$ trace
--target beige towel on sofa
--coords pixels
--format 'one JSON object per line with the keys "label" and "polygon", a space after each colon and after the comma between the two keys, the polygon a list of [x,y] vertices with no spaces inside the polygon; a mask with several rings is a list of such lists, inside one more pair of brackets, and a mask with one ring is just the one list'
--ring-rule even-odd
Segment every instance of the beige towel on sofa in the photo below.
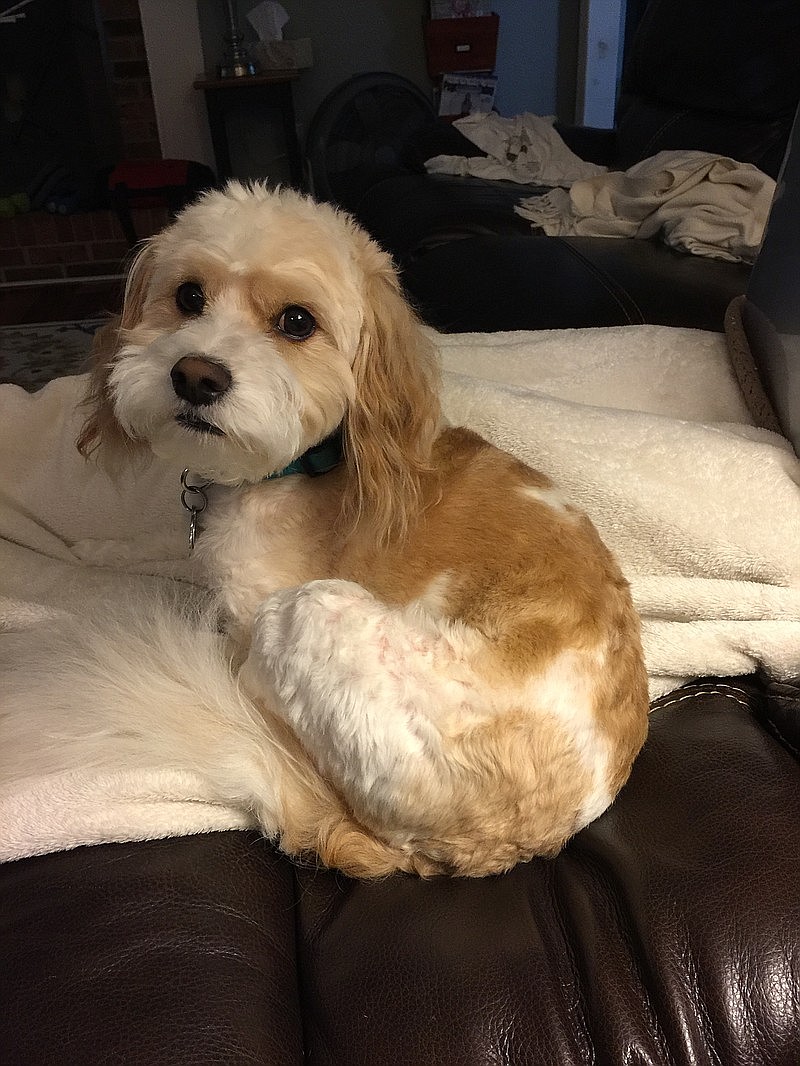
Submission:
{"label": "beige towel on sofa", "polygon": [[664,151],[639,163],[624,172],[614,172],[575,182],[568,191],[559,188],[540,196],[521,200],[515,211],[551,236],[599,236],[648,238],[660,234],[668,245],[693,254],[728,260],[753,261],[758,251],[775,190],[775,181],[752,165],[698,151]]}
{"label": "beige towel on sofa", "polygon": [[553,126],[553,118],[526,113],[509,118],[490,113],[468,115],[452,124],[473,143],[487,153],[486,158],[440,155],[426,161],[425,166],[429,173],[449,174],[495,180],[509,180],[520,184],[567,185],[605,172],[606,168],[580,159],[567,146]]}

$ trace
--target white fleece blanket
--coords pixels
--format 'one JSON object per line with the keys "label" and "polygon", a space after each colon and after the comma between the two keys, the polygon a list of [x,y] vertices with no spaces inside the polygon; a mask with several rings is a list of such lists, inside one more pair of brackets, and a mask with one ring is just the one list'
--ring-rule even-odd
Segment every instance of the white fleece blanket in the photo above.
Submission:
{"label": "white fleece blanket", "polygon": [[551,186],[566,185],[604,173],[606,168],[582,160],[570,150],[553,126],[554,117],[543,117],[528,113],[505,119],[494,112],[486,114],[472,114],[452,123],[463,135],[487,154],[486,158],[440,155],[426,161],[425,165],[427,172],[463,176],[471,176],[493,180],[508,180],[518,183]]}
{"label": "white fleece blanket", "polygon": [[574,182],[569,189],[554,189],[543,195],[522,199],[514,210],[550,236],[598,236],[648,238],[658,235],[667,245],[692,254],[733,261],[753,261],[760,246],[775,189],[775,181],[752,165],[698,151],[663,151],[623,172],[613,172]]}
{"label": "white fleece blanket", "polygon": [[[729,363],[723,336],[649,325],[617,328],[438,337],[444,368],[444,406],[450,421],[468,424],[556,479],[566,492],[588,511],[628,575],[642,619],[646,658],[654,697],[694,676],[743,674],[762,668],[782,680],[800,674],[800,464],[785,439],[752,426]],[[159,463],[125,477],[119,488],[73,450],[83,378],[64,378],[31,395],[13,386],[0,386],[0,745],[2,741],[2,670],[14,643],[41,619],[70,608],[79,590],[84,605],[155,587],[169,578],[190,583],[185,514],[179,503],[179,470]],[[6,860],[89,843],[159,837],[252,825],[252,816],[214,794],[207,782],[165,766],[148,772],[88,773],[78,765],[10,787],[0,780],[0,859]],[[144,534],[152,550],[125,571],[86,565],[80,559],[103,543]]]}

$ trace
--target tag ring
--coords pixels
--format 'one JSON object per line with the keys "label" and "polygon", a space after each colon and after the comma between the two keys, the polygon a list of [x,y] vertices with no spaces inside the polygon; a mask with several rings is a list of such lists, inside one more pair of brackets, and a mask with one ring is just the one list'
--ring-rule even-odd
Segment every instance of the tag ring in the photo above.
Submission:
{"label": "tag ring", "polygon": [[191,471],[186,467],[181,474],[181,483],[182,489],[180,499],[183,507],[190,512],[189,531],[188,539],[190,551],[194,549],[197,534],[198,516],[204,512],[208,505],[208,498],[205,491],[211,483],[210,479],[196,484],[191,484],[188,480]]}

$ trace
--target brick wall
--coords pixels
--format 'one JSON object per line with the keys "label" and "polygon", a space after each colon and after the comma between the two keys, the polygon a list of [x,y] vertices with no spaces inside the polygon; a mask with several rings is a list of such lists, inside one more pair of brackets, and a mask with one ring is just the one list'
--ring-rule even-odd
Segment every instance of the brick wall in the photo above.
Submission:
{"label": "brick wall", "polygon": [[[70,277],[119,273],[129,250],[117,217],[110,210],[95,210],[63,216],[40,211],[0,219],[0,282],[34,281]],[[166,208],[153,207],[130,211],[137,236],[141,238],[151,235],[163,227],[167,220]]]}
{"label": "brick wall", "polygon": [[117,107],[122,138],[124,158],[134,160],[161,159],[161,152],[139,8],[138,0],[96,0],[101,24],[104,31],[107,54],[112,74],[112,95]]}
{"label": "brick wall", "polygon": [[[62,216],[40,211],[0,219],[0,282],[47,280],[75,276],[119,273],[129,249],[117,217],[109,210],[94,210]],[[138,0],[96,0],[99,19],[104,31],[106,52],[111,75],[111,90],[118,114],[122,145],[122,158],[130,160],[152,160],[161,158],[161,154]],[[131,212],[138,237],[146,237],[160,229],[166,221],[166,209],[150,208]]]}

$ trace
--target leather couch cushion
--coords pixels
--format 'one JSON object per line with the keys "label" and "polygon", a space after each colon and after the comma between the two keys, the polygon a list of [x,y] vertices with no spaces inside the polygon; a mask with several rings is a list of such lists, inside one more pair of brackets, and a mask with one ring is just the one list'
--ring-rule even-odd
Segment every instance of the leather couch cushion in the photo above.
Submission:
{"label": "leather couch cushion", "polygon": [[[667,105],[644,98],[627,98],[622,96],[617,109],[616,154],[613,170],[626,170],[635,164],[662,151],[687,150],[705,151],[755,165],[766,174],[777,179],[784,156],[794,110],[780,118],[758,120],[688,109],[678,105]],[[566,138],[573,144],[576,137],[568,133]]]}
{"label": "leather couch cushion", "polygon": [[751,713],[758,700],[739,685],[699,684],[666,697],[653,713],[651,735],[627,785],[610,812],[579,835],[558,859],[521,865],[504,877],[480,881],[421,881],[403,876],[364,886],[325,872],[299,872],[300,967],[310,1060],[323,1066],[515,1063],[542,1066],[703,1063],[731,1066],[795,1066],[800,1060],[800,971],[796,968],[800,905],[800,769],[793,755],[761,729]]}
{"label": "leather couch cushion", "polygon": [[519,235],[479,235],[420,249],[405,262],[402,276],[407,292],[426,323],[443,332],[494,331],[500,322],[506,330],[575,328],[648,323],[722,331],[726,308],[732,299],[745,291],[750,271],[746,265],[681,254],[655,241],[595,237],[535,238]]}
{"label": "leather couch cushion", "polygon": [[521,185],[506,181],[493,181],[444,175],[401,174],[385,179],[369,188],[358,201],[356,215],[360,224],[402,265],[423,245],[463,236],[483,233],[533,235],[531,223],[515,213],[514,206],[522,197],[545,193],[544,187]]}
{"label": "leather couch cushion", "polygon": [[723,1064],[727,1066],[795,1066],[800,1060],[800,971],[797,966],[800,914],[800,773],[796,743],[798,686],[715,681],[695,684],[663,698],[653,712],[650,736],[617,803],[555,859],[521,865],[505,876],[477,881],[396,877],[365,885],[323,869],[291,865],[255,833],[225,833],[148,843],[87,848],[0,866],[0,1062],[30,1066],[67,1063],[153,1066],[203,1063],[344,1066],[418,1066],[422,1063],[539,1066]]}
{"label": "leather couch cushion", "polygon": [[292,868],[255,834],[232,832],[130,845],[102,845],[6,864],[0,871],[0,1063],[17,1066],[98,1066],[116,1062],[130,1066],[201,1066],[267,1063],[271,1066],[298,1066],[303,1060],[294,948]]}
{"label": "leather couch cushion", "polygon": [[746,289],[751,268],[746,265],[679,253],[657,240],[590,237],[555,238],[539,235],[512,209],[521,197],[544,191],[536,187],[468,178],[406,174],[388,178],[369,189],[359,202],[358,217],[374,238],[392,253],[400,267],[406,291],[428,324],[444,332],[497,330],[567,328],[648,323],[722,331],[726,306]]}

